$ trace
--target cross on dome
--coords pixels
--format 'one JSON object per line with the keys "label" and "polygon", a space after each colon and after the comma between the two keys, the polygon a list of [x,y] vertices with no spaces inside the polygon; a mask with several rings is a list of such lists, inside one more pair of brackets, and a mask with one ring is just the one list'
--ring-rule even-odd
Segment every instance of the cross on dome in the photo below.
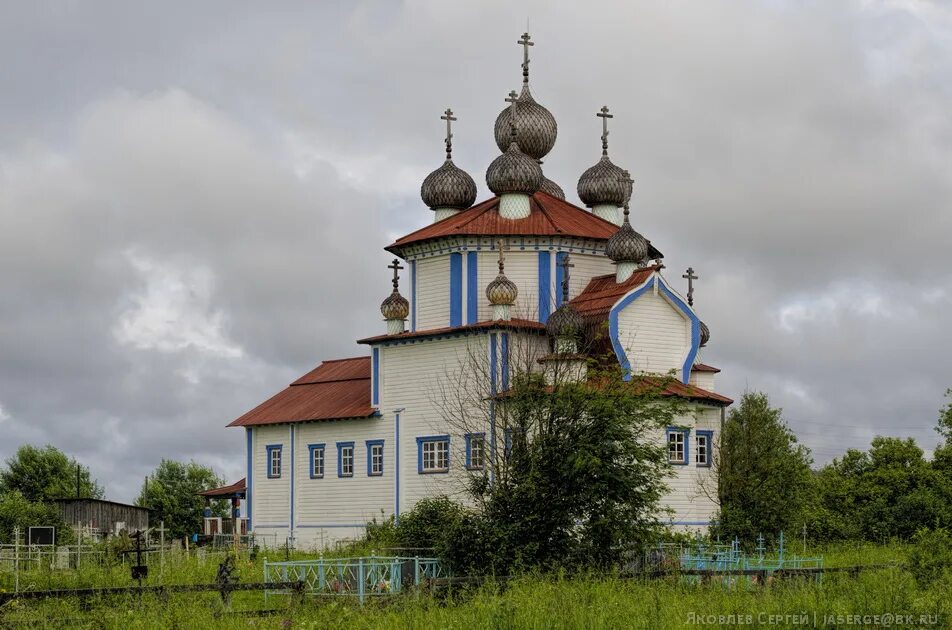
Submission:
{"label": "cross on dome", "polygon": [[524,47],[524,55],[522,67],[523,71],[523,83],[527,84],[529,80],[529,47],[534,45],[534,43],[530,41],[530,36],[526,31],[516,43]]}
{"label": "cross on dome", "polygon": [[518,96],[514,89],[509,94],[505,101],[510,103],[510,119],[509,123],[510,129],[510,134],[514,143],[517,137],[516,118],[516,104],[518,100]]}
{"label": "cross on dome", "polygon": [[441,119],[446,121],[446,136],[445,140],[446,150],[446,159],[448,160],[452,159],[452,139],[453,135],[451,129],[451,123],[457,120],[450,108],[447,108]]}
{"label": "cross on dome", "polygon": [[497,242],[497,248],[499,252],[498,268],[500,274],[504,274],[504,258],[505,260],[504,251],[504,242],[501,238]]}
{"label": "cross on dome", "polygon": [[387,267],[393,270],[393,276],[392,283],[394,291],[398,291],[399,279],[399,271],[405,268],[399,264],[399,259],[394,258],[392,262],[392,264]]}
{"label": "cross on dome", "polygon": [[570,255],[566,253],[561,262],[556,264],[563,269],[563,277],[561,289],[562,291],[562,299],[563,303],[568,302],[569,296],[570,268],[574,268],[574,264],[570,263]]}
{"label": "cross on dome", "polygon": [[687,298],[689,306],[693,306],[693,291],[694,293],[693,281],[699,279],[695,274],[693,267],[689,267],[686,271],[686,273],[681,277],[688,280],[688,287]]}
{"label": "cross on dome", "polygon": [[609,109],[607,104],[600,109],[600,112],[596,113],[596,116],[602,118],[603,124],[603,132],[601,137],[602,141],[602,151],[604,156],[608,155],[607,148],[608,150],[608,119],[613,118],[613,115],[609,113]]}

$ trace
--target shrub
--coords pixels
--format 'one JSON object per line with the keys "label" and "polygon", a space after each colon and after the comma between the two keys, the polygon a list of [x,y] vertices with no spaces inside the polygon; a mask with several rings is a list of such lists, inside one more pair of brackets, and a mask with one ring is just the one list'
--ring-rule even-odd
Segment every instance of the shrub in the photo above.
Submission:
{"label": "shrub", "polygon": [[952,536],[947,529],[938,528],[933,530],[919,530],[914,539],[914,545],[908,556],[908,567],[920,587],[927,587],[942,578],[946,574],[952,572]]}
{"label": "shrub", "polygon": [[396,530],[396,538],[401,547],[416,549],[424,549],[433,548],[440,557],[444,557],[447,547],[449,534],[455,530],[464,513],[463,507],[445,496],[421,499],[413,509],[401,515]]}

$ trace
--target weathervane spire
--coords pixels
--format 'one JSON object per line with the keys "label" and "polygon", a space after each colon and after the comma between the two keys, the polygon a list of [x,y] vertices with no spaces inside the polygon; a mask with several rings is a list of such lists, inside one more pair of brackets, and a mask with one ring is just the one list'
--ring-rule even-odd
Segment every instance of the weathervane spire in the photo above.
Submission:
{"label": "weathervane spire", "polygon": [[603,132],[601,137],[602,143],[602,156],[608,156],[608,119],[613,118],[613,115],[609,113],[609,107],[606,105],[601,108],[600,113],[596,113],[596,116],[602,118],[603,124]]}
{"label": "weathervane spire", "polygon": [[447,108],[441,119],[446,121],[446,136],[445,140],[446,150],[446,160],[452,160],[452,139],[453,135],[451,129],[451,123],[457,120],[450,108]]}
{"label": "weathervane spire", "polygon": [[523,84],[528,84],[529,80],[529,47],[534,45],[534,43],[530,41],[530,36],[528,32],[524,32],[517,44],[522,46],[524,50],[522,67],[523,73]]}

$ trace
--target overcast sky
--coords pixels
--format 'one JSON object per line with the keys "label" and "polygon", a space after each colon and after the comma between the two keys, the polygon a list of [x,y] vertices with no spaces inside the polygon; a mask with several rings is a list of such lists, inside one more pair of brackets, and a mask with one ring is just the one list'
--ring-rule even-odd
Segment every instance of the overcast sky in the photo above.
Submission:
{"label": "overcast sky", "polygon": [[491,127],[508,91],[519,86],[521,51],[515,42],[530,20],[533,92],[559,122],[559,138],[544,167],[575,203],[577,176],[599,158],[600,105],[613,108],[610,155],[636,179],[632,222],[666,253],[667,276],[677,287],[688,264],[697,270],[696,308],[713,332],[701,359],[722,368],[718,390],[738,398],[746,388],[766,391],[821,463],[880,434],[915,436],[928,451],[938,440],[932,429],[952,378],[952,15],[948,3],[907,0],[567,2],[227,2],[5,2],[0,12],[0,458],[26,443],[53,443],[88,465],[113,499],[130,501],[161,458],[196,459],[232,481],[244,475],[243,431],[224,426],[322,360],[366,353],[350,340],[383,332],[377,305],[390,289],[384,244],[433,220],[419,198],[419,183],[442,160],[443,110],[450,105],[458,115],[454,143],[456,163],[473,174],[485,199],[484,169],[496,154]]}

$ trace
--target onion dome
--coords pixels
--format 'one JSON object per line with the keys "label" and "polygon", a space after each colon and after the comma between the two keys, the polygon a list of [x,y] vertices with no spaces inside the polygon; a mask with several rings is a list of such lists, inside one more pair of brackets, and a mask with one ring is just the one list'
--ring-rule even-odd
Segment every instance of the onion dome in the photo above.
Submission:
{"label": "onion dome", "polygon": [[400,266],[398,259],[394,259],[388,267],[393,270],[393,278],[392,282],[393,288],[392,292],[381,304],[380,310],[386,320],[402,320],[406,319],[410,311],[409,301],[400,294],[398,289],[399,281],[399,271],[404,268]]}
{"label": "onion dome", "polygon": [[396,288],[381,304],[380,310],[385,319],[392,320],[403,320],[408,317],[410,309],[409,301],[401,295]]}
{"label": "onion dome", "polygon": [[[555,143],[557,135],[557,123],[549,110],[535,101],[531,94],[528,85],[524,83],[522,91],[515,104],[516,141],[520,149],[526,154],[535,159],[541,159],[550,152]],[[500,112],[495,122],[494,134],[497,145],[501,151],[505,151],[511,141],[509,125],[509,107]]]}
{"label": "onion dome", "polygon": [[542,183],[539,190],[552,196],[565,201],[565,194],[561,187],[553,181],[547,178],[543,175]]}
{"label": "onion dome", "polygon": [[509,306],[514,304],[518,295],[518,289],[515,284],[506,277],[504,273],[504,242],[499,239],[497,246],[499,253],[498,267],[499,272],[496,278],[487,286],[486,295],[492,305]]}
{"label": "onion dome", "polygon": [[705,347],[710,339],[710,331],[708,327],[704,322],[699,320],[700,328],[700,342],[699,347]]}
{"label": "onion dome", "polygon": [[532,195],[540,189],[543,178],[542,170],[537,160],[530,157],[521,151],[516,141],[515,110],[517,100],[514,90],[507,100],[511,105],[509,111],[510,142],[507,149],[491,163],[487,170],[486,179],[489,188],[495,195],[514,194]]}
{"label": "onion dome", "polygon": [[446,208],[462,210],[471,207],[477,196],[477,190],[476,183],[470,175],[455,165],[451,159],[447,159],[441,166],[426,177],[421,187],[421,196],[424,203],[431,209]]}
{"label": "onion dome", "polygon": [[612,162],[608,156],[608,137],[607,120],[612,117],[607,106],[603,106],[597,116],[603,118],[602,151],[602,156],[598,163],[586,170],[579,179],[577,189],[579,197],[586,206],[610,205],[621,207],[631,195],[631,183],[624,170]]}
{"label": "onion dome", "polygon": [[[624,203],[624,216],[622,225],[608,240],[606,246],[606,255],[613,261],[617,263],[627,262],[641,264],[648,258],[650,245],[647,239],[632,228],[629,218],[629,209],[628,198]],[[630,187],[631,180],[628,171],[623,171],[623,175],[620,181],[624,186]]]}
{"label": "onion dome", "polygon": [[584,321],[582,317],[569,302],[564,302],[563,305],[550,315],[546,322],[546,329],[549,335],[555,337],[560,337],[579,338],[584,325]]}
{"label": "onion dome", "polygon": [[451,123],[456,120],[451,109],[447,109],[441,119],[446,120],[447,125],[445,142],[446,148],[446,160],[439,168],[429,174],[424,180],[421,187],[421,196],[425,204],[432,209],[444,208],[460,210],[468,208],[475,202],[477,195],[476,183],[470,175],[455,165],[452,160],[452,140]]}

